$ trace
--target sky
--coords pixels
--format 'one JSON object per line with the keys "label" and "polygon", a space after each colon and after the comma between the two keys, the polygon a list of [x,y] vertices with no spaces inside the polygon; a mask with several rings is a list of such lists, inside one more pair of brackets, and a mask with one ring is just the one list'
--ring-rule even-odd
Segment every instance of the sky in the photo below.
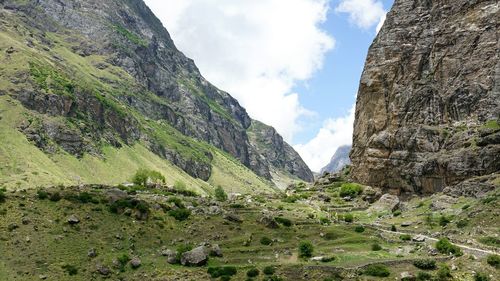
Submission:
{"label": "sky", "polygon": [[318,171],[327,164],[338,147],[352,142],[352,131],[356,94],[367,51],[394,0],[144,0],[167,29],[178,49],[194,60],[204,77],[217,87],[231,94],[244,106],[251,117],[274,127],[297,151],[313,171]]}

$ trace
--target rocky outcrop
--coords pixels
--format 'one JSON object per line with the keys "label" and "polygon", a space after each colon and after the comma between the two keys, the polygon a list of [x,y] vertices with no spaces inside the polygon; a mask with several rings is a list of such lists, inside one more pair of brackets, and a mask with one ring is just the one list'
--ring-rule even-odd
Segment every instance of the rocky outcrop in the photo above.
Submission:
{"label": "rocky outcrop", "polygon": [[345,145],[338,148],[332,157],[328,165],[321,169],[320,174],[322,174],[325,172],[331,173],[335,173],[341,171],[345,166],[350,165],[351,161],[350,162],[349,154],[351,150],[351,145]]}
{"label": "rocky outcrop", "polygon": [[256,149],[253,150],[259,153],[254,158],[260,157],[262,162],[266,163],[269,167],[289,173],[305,181],[310,182],[314,180],[313,174],[297,152],[288,144],[283,139],[276,131],[273,127],[268,126],[256,120],[252,120],[252,124],[248,129],[248,133],[251,145]]}
{"label": "rocky outcrop", "polygon": [[[7,78],[16,86],[8,92],[27,108],[51,117],[64,117],[67,122],[54,123],[43,120],[35,124],[26,124],[20,129],[29,139],[46,152],[52,153],[60,147],[67,152],[80,157],[86,153],[99,154],[101,145],[121,146],[134,144],[139,141],[146,143],[152,151],[175,164],[194,177],[206,180],[211,176],[211,154],[205,143],[226,151],[260,176],[270,179],[271,163],[264,160],[266,152],[260,152],[250,143],[247,133],[252,121],[242,106],[227,93],[216,88],[203,78],[192,60],[186,57],[176,48],[167,31],[142,0],[110,1],[51,0],[29,1],[4,0],[0,4],[0,12],[5,20],[0,23],[0,32],[10,30],[10,22],[16,22],[16,34],[8,37],[20,39],[17,46],[25,43],[27,48],[12,47],[6,50],[8,56],[21,52],[26,52],[25,58],[33,58],[24,69]],[[306,165],[291,156],[292,163],[279,163],[302,176],[310,173]],[[289,154],[297,153],[281,140],[275,150],[285,150]],[[82,61],[92,61],[92,66],[85,65]]]}
{"label": "rocky outcrop", "polygon": [[500,4],[494,0],[473,1],[463,0],[424,1],[410,0],[396,0],[381,30],[370,48],[361,80],[357,100],[352,151],[350,155],[353,163],[352,178],[362,183],[402,192],[417,193],[433,193],[471,177],[498,172],[500,168],[500,52],[499,32],[500,28]]}

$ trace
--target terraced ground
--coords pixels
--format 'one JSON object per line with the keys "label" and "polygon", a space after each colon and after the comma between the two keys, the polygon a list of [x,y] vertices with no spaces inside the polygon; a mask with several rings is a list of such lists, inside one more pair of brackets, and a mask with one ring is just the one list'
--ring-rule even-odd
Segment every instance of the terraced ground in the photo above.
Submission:
{"label": "terraced ground", "polygon": [[[344,182],[337,182],[329,185],[308,186],[299,184],[285,194],[257,194],[251,195],[229,194],[228,201],[217,201],[213,195],[202,197],[191,191],[170,187],[147,188],[136,186],[119,186],[123,191],[111,186],[54,187],[3,192],[5,199],[0,205],[0,280],[229,280],[388,280],[401,280],[402,273],[421,278],[404,280],[427,280],[423,271],[431,275],[434,280],[474,280],[476,273],[484,274],[490,280],[497,280],[498,270],[487,263],[488,257],[498,253],[498,191],[493,191],[485,200],[458,198],[450,209],[441,213],[450,217],[449,222],[442,225],[439,212],[432,211],[431,202],[439,202],[439,194],[423,199],[415,198],[400,204],[399,212],[370,213],[367,208],[372,204],[363,201],[361,195],[347,201],[338,196]],[[161,252],[200,245],[220,245],[222,257],[210,256],[206,265],[198,267],[188,267],[177,264],[169,264]],[[461,247],[463,254],[456,256],[439,253],[435,248],[436,240],[445,236]],[[236,272],[213,279],[208,272],[210,268],[235,267]],[[413,264],[422,257],[436,262],[436,270],[420,270]],[[311,257],[299,257],[299,243],[309,241],[313,246]],[[380,265],[390,275],[381,277],[370,276],[368,271],[374,265]],[[190,215],[184,220],[175,220],[172,210],[187,210]],[[424,242],[411,241],[418,234],[428,235]],[[247,271],[256,268],[260,274],[252,278],[247,277]],[[134,269],[129,260],[135,257],[140,260],[140,266]],[[444,276],[441,263],[450,268],[451,276]],[[97,270],[104,266],[111,271],[105,276]],[[89,257],[88,252],[94,248],[97,256]],[[73,215],[79,222],[68,222]],[[465,225],[457,223],[465,219],[469,222]],[[354,221],[347,222],[351,213]],[[431,221],[427,214],[432,212]]]}

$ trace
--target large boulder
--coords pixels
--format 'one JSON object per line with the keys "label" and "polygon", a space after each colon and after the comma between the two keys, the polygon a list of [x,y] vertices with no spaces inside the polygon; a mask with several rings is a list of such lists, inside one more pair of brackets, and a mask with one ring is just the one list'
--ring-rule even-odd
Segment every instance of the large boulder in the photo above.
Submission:
{"label": "large boulder", "polygon": [[382,197],[369,208],[369,211],[374,212],[390,211],[391,212],[397,209],[400,203],[400,201],[398,197],[394,195],[388,194],[384,194]]}
{"label": "large boulder", "polygon": [[208,249],[204,246],[200,246],[182,254],[181,259],[181,264],[185,266],[202,266],[206,264],[208,260]]}

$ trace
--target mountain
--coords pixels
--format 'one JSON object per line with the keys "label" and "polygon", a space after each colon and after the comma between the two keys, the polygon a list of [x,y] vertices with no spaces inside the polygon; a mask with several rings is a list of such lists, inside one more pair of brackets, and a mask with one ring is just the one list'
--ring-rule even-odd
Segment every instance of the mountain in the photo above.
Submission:
{"label": "mountain", "polygon": [[345,145],[338,148],[332,157],[328,165],[321,169],[320,175],[321,174],[325,172],[333,173],[341,171],[345,166],[350,164],[351,162],[350,157],[349,159],[349,154],[351,150],[351,145]]}
{"label": "mountain", "polygon": [[[134,171],[141,166],[158,169],[167,174],[204,186],[206,181],[213,184],[233,185],[223,178],[241,178],[247,185],[268,186],[272,178],[271,171],[284,169],[292,177],[309,181],[311,172],[297,154],[281,140],[261,152],[250,140],[248,131],[253,121],[235,99],[227,93],[216,88],[202,77],[194,62],[177,50],[167,31],[142,0],[81,1],[65,0],[22,1],[1,0],[0,49],[1,69],[0,95],[1,175],[2,183],[8,185],[24,185],[70,183],[118,183],[127,180]],[[290,163],[265,160],[271,155],[289,155]]]}
{"label": "mountain", "polygon": [[500,110],[500,47],[498,37],[500,25],[500,8],[496,0],[482,1],[428,1],[396,0],[382,28],[370,48],[361,80],[357,99],[352,152],[351,157],[353,164],[351,174],[356,181],[369,185],[392,189],[398,192],[423,193],[433,193],[470,178],[494,173],[500,171],[500,128],[499,124]]}

